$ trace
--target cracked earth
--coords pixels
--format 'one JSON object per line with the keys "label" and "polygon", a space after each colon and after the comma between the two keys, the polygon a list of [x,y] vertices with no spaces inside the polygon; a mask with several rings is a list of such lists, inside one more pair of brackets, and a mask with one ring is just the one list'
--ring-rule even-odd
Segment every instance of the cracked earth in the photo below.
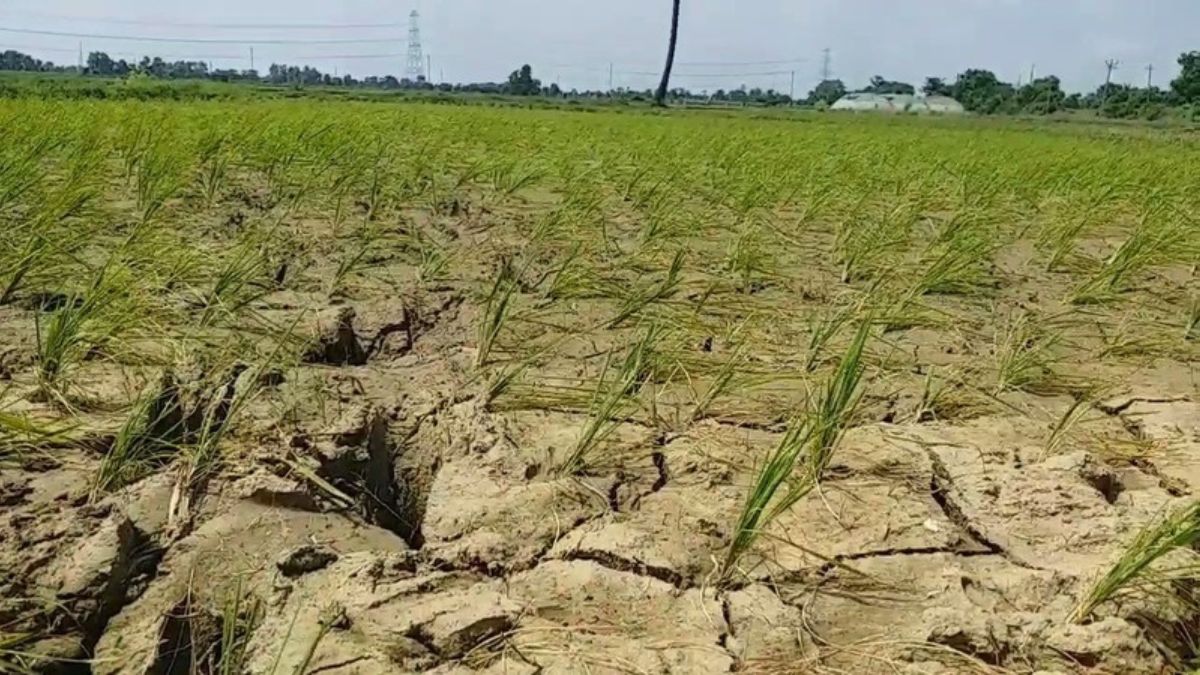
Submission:
{"label": "cracked earth", "polygon": [[1038,440],[1045,431],[1021,416],[989,415],[951,423],[863,423],[847,433],[817,493],[778,519],[731,582],[717,586],[715,568],[757,461],[778,442],[779,429],[707,420],[665,436],[634,424],[620,427],[612,447],[652,447],[585,475],[560,478],[547,469],[556,451],[571,445],[582,416],[550,411],[489,411],[467,388],[454,344],[472,324],[455,299],[424,298],[439,319],[418,326],[407,307],[401,323],[343,307],[332,313],[317,358],[329,362],[393,349],[390,360],[368,359],[356,367],[314,366],[313,375],[353,385],[324,422],[284,433],[264,426],[252,457],[210,485],[194,521],[183,530],[167,522],[172,477],[158,474],[94,505],[79,495],[74,481],[95,465],[50,457],[5,476],[2,550],[7,596],[54,598],[48,625],[61,634],[38,645],[48,653],[93,652],[93,673],[182,673],[180,649],[221,642],[223,604],[232,584],[258,604],[261,618],[248,643],[248,672],[369,673],[455,673],[831,671],[854,666],[925,673],[995,668],[1161,672],[1179,666],[1153,606],[1116,607],[1086,626],[1063,621],[1080,592],[1133,532],[1200,484],[1198,404],[1188,396],[1128,395],[1097,405],[1096,428],[1158,442],[1171,449],[1151,461],[1114,466],[1081,447],[1047,456]]}

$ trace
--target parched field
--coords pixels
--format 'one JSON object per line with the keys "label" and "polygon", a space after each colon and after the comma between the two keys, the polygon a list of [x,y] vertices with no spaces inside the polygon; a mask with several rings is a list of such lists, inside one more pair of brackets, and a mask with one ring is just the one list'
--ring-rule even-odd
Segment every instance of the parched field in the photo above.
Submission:
{"label": "parched field", "polygon": [[1181,672],[1197,654],[1200,520],[1200,145],[1182,132],[933,119],[541,111],[499,108],[302,102],[85,103],[0,102],[0,670],[130,674],[912,672]]}

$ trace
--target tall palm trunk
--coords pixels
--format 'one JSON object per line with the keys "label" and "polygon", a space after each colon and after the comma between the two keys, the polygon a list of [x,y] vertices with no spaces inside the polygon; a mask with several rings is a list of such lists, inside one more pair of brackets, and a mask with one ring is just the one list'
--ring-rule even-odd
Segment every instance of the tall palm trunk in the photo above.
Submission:
{"label": "tall palm trunk", "polygon": [[662,78],[655,96],[655,104],[658,106],[665,106],[665,101],[674,62],[677,41],[680,9],[681,0],[673,0],[673,9],[669,45],[666,63]]}

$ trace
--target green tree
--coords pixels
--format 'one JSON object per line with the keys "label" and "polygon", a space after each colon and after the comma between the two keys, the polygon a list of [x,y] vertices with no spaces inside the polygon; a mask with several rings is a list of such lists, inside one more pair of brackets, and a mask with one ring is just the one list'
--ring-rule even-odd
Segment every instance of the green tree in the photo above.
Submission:
{"label": "green tree", "polygon": [[1017,93],[1016,101],[1021,111],[1036,114],[1050,114],[1064,107],[1066,96],[1062,90],[1060,80],[1055,75],[1036,79],[1022,87]]}
{"label": "green tree", "polygon": [[945,82],[942,78],[934,77],[927,77],[921,91],[928,96],[952,96],[951,86]]}
{"label": "green tree", "polygon": [[821,82],[808,94],[807,101],[810,105],[814,105],[820,102],[831,104],[835,102],[847,93],[846,87],[842,81],[838,79],[826,80]]}
{"label": "green tree", "polygon": [[109,55],[104,52],[92,52],[88,54],[86,71],[88,74],[101,75],[109,75],[113,74],[115,64]]}
{"label": "green tree", "polygon": [[1172,90],[1183,103],[1200,103],[1200,51],[1191,51],[1180,55],[1178,63],[1181,67],[1180,75],[1171,83]]}
{"label": "green tree", "polygon": [[877,75],[872,77],[868,86],[861,91],[878,94],[902,94],[911,95],[915,93],[915,89],[912,84],[896,81],[890,81],[881,76]]}
{"label": "green tree", "polygon": [[982,69],[968,69],[959,75],[951,89],[953,97],[961,103],[966,110],[986,114],[992,114],[1009,111],[1015,91],[1011,84],[1000,81],[993,72]]}
{"label": "green tree", "polygon": [[681,0],[673,0],[671,25],[667,57],[661,80],[655,95],[655,104],[659,106],[665,106],[665,100],[673,67],[677,43]]}
{"label": "green tree", "polygon": [[537,95],[541,93],[541,81],[532,77],[532,69],[530,65],[526,64],[519,69],[512,72],[509,77],[506,88],[506,93],[524,96]]}

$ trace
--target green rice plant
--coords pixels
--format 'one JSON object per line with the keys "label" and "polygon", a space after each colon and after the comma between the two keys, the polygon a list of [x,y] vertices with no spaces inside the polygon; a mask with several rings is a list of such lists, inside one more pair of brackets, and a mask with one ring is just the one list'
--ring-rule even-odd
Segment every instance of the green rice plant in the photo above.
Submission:
{"label": "green rice plant", "polygon": [[567,185],[567,193],[560,204],[536,219],[533,229],[529,235],[531,242],[553,241],[580,231],[597,222],[603,227],[603,221],[599,218],[601,211],[601,199],[599,194],[584,190],[582,186]]}
{"label": "green rice plant", "polygon": [[1132,312],[1121,317],[1111,328],[1101,325],[1103,346],[1096,351],[1097,358],[1103,359],[1113,357],[1141,357],[1173,354],[1178,347],[1178,341],[1169,334],[1170,324],[1149,317],[1140,312]]}
{"label": "green rice plant", "polygon": [[241,675],[246,669],[250,641],[263,616],[263,607],[261,601],[243,588],[243,581],[239,576],[235,589],[228,596],[224,603],[221,618],[221,631],[220,654],[217,671],[214,675]]}
{"label": "green rice plant", "polygon": [[1128,289],[1129,282],[1140,272],[1153,265],[1165,262],[1187,238],[1189,226],[1182,221],[1157,220],[1155,212],[1146,215],[1128,238],[1118,247],[1092,276],[1072,292],[1070,299],[1072,303],[1089,303],[1105,301]]}
{"label": "green rice plant", "polygon": [[197,160],[196,180],[205,203],[211,207],[215,202],[226,182],[229,169],[232,158],[230,148],[231,141],[225,130],[208,130],[200,142],[197,151]]}
{"label": "green rice plant", "polygon": [[632,407],[642,385],[649,377],[654,364],[654,353],[657,343],[663,338],[663,331],[652,323],[642,334],[640,338],[627,352],[619,366],[613,368],[613,351],[608,353],[592,394],[589,418],[585,424],[571,452],[557,468],[561,475],[580,474],[592,463],[592,457],[597,449],[619,426]]}
{"label": "green rice plant", "polygon": [[169,139],[159,137],[154,143],[146,147],[136,166],[136,200],[143,224],[151,222],[161,211],[169,199],[174,196],[183,184],[184,178],[182,149],[172,144]]}
{"label": "green rice plant", "polygon": [[1043,379],[1049,371],[1049,365],[1055,361],[1054,349],[1061,343],[1061,334],[1034,324],[1026,311],[1011,313],[996,329],[992,351],[995,366],[996,376],[993,393],[1023,389]]}
{"label": "green rice plant", "polygon": [[1060,417],[1053,427],[1043,447],[1042,454],[1043,458],[1049,457],[1057,453],[1076,425],[1084,419],[1091,410],[1094,401],[1093,397],[1081,396],[1074,399],[1072,403]]}
{"label": "green rice plant", "polygon": [[739,292],[750,293],[771,268],[769,252],[761,234],[757,228],[747,227],[731,243],[724,259],[724,271],[736,278]]}
{"label": "green rice plant", "polygon": [[221,318],[231,319],[237,316],[243,309],[269,292],[269,261],[257,241],[247,240],[225,255],[208,288],[200,296],[199,303],[202,310],[198,326],[209,327]]}
{"label": "green rice plant", "polygon": [[810,332],[805,359],[804,372],[813,372],[820,365],[826,346],[857,313],[857,309],[849,305],[843,305],[836,308],[827,310],[813,318],[810,322]]}
{"label": "green rice plant", "polygon": [[512,311],[514,296],[519,287],[517,274],[508,258],[502,261],[484,305],[477,337],[478,343],[476,359],[476,368],[482,367],[487,364],[490,355],[500,334]]}
{"label": "green rice plant", "polygon": [[179,468],[168,509],[168,522],[173,528],[189,522],[192,516],[192,498],[208,480],[217,473],[223,462],[223,442],[238,417],[248,404],[261,392],[263,375],[282,349],[280,344],[272,356],[252,368],[239,362],[221,373],[221,378],[207,381],[198,397],[196,407],[188,413],[188,438],[179,448],[182,461]]}
{"label": "green rice plant", "polygon": [[524,188],[532,185],[544,176],[544,172],[537,164],[524,165],[525,160],[518,157],[497,159],[487,173],[495,190],[504,195],[509,196]]}
{"label": "green rice plant", "polygon": [[744,364],[745,356],[744,345],[739,345],[714,374],[709,385],[703,394],[695,402],[688,419],[692,422],[700,420],[706,415],[717,398],[729,392],[733,387],[738,368]]}
{"label": "green rice plant", "polygon": [[169,372],[161,380],[146,388],[139,395],[100,463],[93,480],[92,499],[133,483],[152,472],[155,466],[162,464],[177,451],[185,436],[183,413],[180,406],[178,384]]}
{"label": "green rice plant", "polygon": [[125,303],[131,281],[129,277],[105,264],[82,297],[70,295],[63,306],[53,312],[43,328],[40,315],[35,324],[37,330],[37,364],[36,375],[39,393],[45,400],[54,401],[68,407],[67,394],[72,373],[89,355],[108,346],[115,340],[131,330],[134,325],[145,318]]}
{"label": "green rice plant", "polygon": [[[34,418],[25,413],[8,412],[4,409],[10,404],[0,399],[0,468],[19,462],[27,454],[35,451],[40,447],[46,445],[65,445],[70,443],[77,425],[56,421],[50,421]],[[1,397],[8,392],[0,392]]]}
{"label": "green rice plant", "polygon": [[677,239],[687,231],[688,223],[686,213],[673,195],[664,194],[645,205],[645,212],[639,237],[640,241],[640,247],[644,249]]}
{"label": "green rice plant", "polygon": [[817,394],[815,403],[809,404],[807,412],[794,418],[777,446],[767,457],[748,493],[739,518],[734,528],[734,535],[721,566],[721,581],[729,582],[741,558],[754,544],[771,522],[816,488],[857,405],[861,395],[859,384],[864,370],[863,355],[870,333],[871,321],[863,321],[839,364]]}
{"label": "green rice plant", "polygon": [[915,200],[903,199],[882,216],[864,212],[866,204],[866,194],[851,212],[851,218],[840,222],[835,234],[834,254],[841,267],[840,279],[846,283],[874,276],[880,269],[888,267],[888,260],[906,247],[915,221],[919,202]]}
{"label": "green rice plant", "polygon": [[[1170,513],[1158,522],[1148,525],[1137,535],[1110,569],[1094,583],[1070,614],[1069,620],[1074,623],[1081,623],[1087,620],[1097,608],[1132,590],[1141,589],[1164,591],[1169,590],[1169,582],[1174,579],[1195,579],[1200,573],[1200,561],[1196,560],[1195,548],[1200,544],[1200,500]],[[1166,570],[1153,570],[1155,563],[1173,552],[1187,559],[1184,565]]]}
{"label": "green rice plant", "polygon": [[444,278],[450,259],[445,249],[435,243],[426,240],[419,251],[419,278],[422,283],[428,285],[433,284]]}
{"label": "green rice plant", "polygon": [[[86,214],[89,206],[98,195],[97,180],[101,158],[96,147],[88,145],[73,149],[66,159],[68,170],[64,179],[38,196],[22,224],[9,230],[4,244],[0,244],[0,280],[6,280],[0,294],[0,305],[8,303],[26,280],[28,275],[41,271],[46,276],[52,275],[53,257],[67,258],[87,240],[86,228],[80,227],[72,220]],[[23,244],[7,251],[3,250],[6,244],[23,240]]]}
{"label": "green rice plant", "polygon": [[929,294],[978,294],[989,286],[986,265],[990,261],[995,244],[975,227],[967,225],[947,229],[949,233],[942,233],[927,247],[920,260],[921,271],[913,287],[913,297]]}
{"label": "green rice plant", "polygon": [[948,381],[946,377],[938,377],[934,368],[930,367],[927,371],[923,380],[921,395],[912,416],[912,422],[921,423],[938,420],[944,399],[948,392]]}
{"label": "green rice plant", "polygon": [[61,141],[47,136],[24,137],[14,134],[2,136],[0,146],[0,213],[4,213],[9,207],[21,201],[24,196],[31,193],[44,180],[46,172],[41,164],[44,158],[60,145]]}
{"label": "green rice plant", "polygon": [[1119,195],[1119,187],[1111,183],[1084,205],[1081,213],[1075,216],[1053,220],[1039,231],[1037,242],[1038,246],[1047,253],[1046,271],[1054,271],[1060,268],[1064,261],[1073,253],[1077,239],[1084,230],[1105,216],[1112,204],[1112,200]]}
{"label": "green rice plant", "polygon": [[609,294],[612,285],[599,277],[596,269],[588,266],[582,254],[582,244],[577,242],[570,250],[549,272],[547,276],[549,283],[543,295],[549,301],[575,298],[600,297]]}
{"label": "green rice plant", "polygon": [[338,264],[332,275],[329,283],[328,294],[332,297],[343,293],[345,284],[348,278],[362,269],[368,260],[377,243],[381,237],[379,232],[374,228],[369,227],[361,233],[356,248],[338,257]]}
{"label": "green rice plant", "polygon": [[666,275],[662,281],[657,284],[639,289],[628,295],[621,305],[616,315],[607,322],[607,327],[611,329],[619,326],[627,320],[641,312],[650,305],[672,297],[678,289],[681,279],[685,255],[682,250],[675,253]]}
{"label": "green rice plant", "polygon": [[361,181],[361,168],[354,164],[341,167],[341,171],[337,173],[329,189],[334,206],[330,228],[332,237],[335,241],[339,237],[342,227],[346,220],[347,202],[356,184]]}

